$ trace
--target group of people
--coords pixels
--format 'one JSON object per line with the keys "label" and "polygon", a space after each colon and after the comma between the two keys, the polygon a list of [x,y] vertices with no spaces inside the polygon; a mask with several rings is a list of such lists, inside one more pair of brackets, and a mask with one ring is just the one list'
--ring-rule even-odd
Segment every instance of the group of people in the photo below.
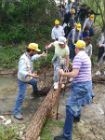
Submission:
{"label": "group of people", "polygon": [[[59,27],[63,30],[62,33],[62,37],[57,37],[58,39],[59,40],[55,39],[53,43],[48,46],[49,49],[52,45],[56,47],[56,43],[58,43],[59,47],[61,47],[61,38],[65,40],[64,43],[62,40],[62,44],[64,44],[65,44],[65,48],[66,48],[68,44],[69,52],[69,59],[67,54],[65,54],[66,62],[67,65],[66,68],[60,67],[58,63],[54,64],[54,71],[55,73],[55,70],[59,77],[61,76],[65,77],[72,78],[71,91],[70,96],[66,104],[66,116],[64,125],[63,130],[63,134],[60,136],[56,136],[55,135],[54,140],[72,140],[73,122],[77,122],[80,121],[82,106],[92,103],[93,98],[94,94],[92,90],[92,83],[91,68],[91,64],[92,46],[91,41],[94,34],[93,27],[95,15],[99,15],[96,13],[88,7],[88,17],[84,16],[79,17],[80,19],[79,18],[79,23],[76,23],[78,18],[75,21],[73,17],[74,16],[76,9],[71,8],[69,12],[64,14],[63,23],[63,24],[67,23],[67,26],[63,26],[59,24],[57,26],[55,22],[55,28],[61,26]],[[105,42],[104,31],[98,41],[97,46],[99,46],[99,52],[98,56],[99,68],[100,66],[102,61],[105,56],[104,50],[105,46]],[[71,60],[72,62],[72,71],[68,71],[68,58],[70,62]],[[80,10],[76,10],[78,11],[78,16],[80,16],[80,14],[83,10],[83,6]],[[63,58],[62,59],[61,52],[59,54],[60,59],[61,63]],[[97,71],[96,74],[100,74],[100,71]],[[52,30],[52,33],[54,37],[54,30]],[[71,27],[68,32],[68,24],[70,28]],[[57,56],[56,60],[59,59],[57,54]],[[56,56],[56,52],[55,50],[55,54],[54,58]],[[77,4],[78,5],[78,9],[79,9],[79,5]],[[60,32],[59,33],[61,36]]]}
{"label": "group of people", "polygon": [[[82,30],[82,27],[80,23],[78,23],[74,26],[75,27],[71,29],[67,36],[67,37],[66,37],[65,33],[65,31],[63,27],[63,26],[60,25],[60,21],[59,20],[55,20],[55,25],[52,30],[51,34],[52,40],[57,41],[59,37],[63,36],[64,37],[65,37],[67,38],[67,45],[69,46],[70,53],[71,52],[69,56],[70,60],[74,60],[73,59],[75,55],[74,48],[75,50],[74,43],[75,43],[79,40],[85,40],[86,42],[90,42],[91,45],[91,36],[89,33],[89,29],[88,26],[85,25],[89,22],[86,23],[86,21]],[[91,54],[89,54],[90,58],[92,54],[92,51],[91,49]],[[94,18],[92,17],[92,23]],[[87,47],[91,46],[90,45],[88,46],[87,44]],[[92,14],[90,17],[92,16],[93,16]],[[93,30],[92,28],[91,30]],[[90,48],[92,49],[92,47]]]}
{"label": "group of people", "polygon": [[[75,43],[79,40],[85,40],[83,41],[88,42],[86,48],[90,48],[85,50],[89,50],[89,54],[88,51],[86,51],[89,55],[90,58],[92,54],[92,49],[91,40],[94,35],[93,24],[94,26],[95,15],[98,15],[98,13],[96,13],[89,7],[85,5],[85,6],[79,4],[78,0],[77,0],[72,4],[71,4],[72,2],[68,0],[68,3],[65,7],[61,6],[62,7],[63,7],[64,14],[62,16],[61,21],[57,19],[56,19],[54,24],[55,24],[52,30],[51,34],[52,40],[57,41],[60,36],[63,36],[67,38],[67,44],[69,47],[70,52],[69,59],[72,61],[75,55],[75,48],[74,43]],[[60,10],[60,13],[62,13],[62,10]],[[67,9],[65,8],[70,7]],[[84,6],[85,8],[85,9],[83,8]]]}
{"label": "group of people", "polygon": [[[91,65],[92,46],[91,42],[91,38],[94,34],[93,32],[94,14],[91,9],[88,19],[87,17],[84,22],[83,24],[80,19],[80,23],[77,23],[77,17],[75,21],[73,20],[75,19],[68,16],[74,15],[76,11],[79,15],[80,14],[79,5],[78,0],[76,0],[73,7],[70,5],[65,5],[68,7],[66,11],[66,14],[63,14],[64,18],[63,23],[67,22],[67,17],[70,22],[72,21],[73,25],[67,35],[66,34],[65,26],[60,25],[60,21],[59,20],[55,20],[55,25],[51,32],[51,36],[53,41],[48,45],[45,46],[46,50],[50,49],[50,48],[54,47],[55,52],[53,57],[52,62],[54,66],[54,74],[53,78],[54,82],[54,90],[57,90],[58,88],[59,81],[61,76],[65,77],[72,78],[71,89],[70,97],[69,98],[66,104],[66,117],[64,125],[63,132],[62,136],[55,136],[54,140],[72,140],[73,122],[78,121],[80,121],[82,106],[86,106],[86,105],[91,103],[94,96],[92,89]],[[37,86],[37,81],[38,75],[34,73],[33,72],[33,61],[38,59],[41,57],[45,57],[48,55],[45,53],[39,54],[35,54],[40,51],[38,47],[38,44],[34,43],[30,43],[27,47],[25,53],[21,56],[19,60],[18,75],[18,94],[14,108],[14,117],[19,120],[20,120],[24,119],[21,113],[22,104],[24,100],[27,85],[30,84],[33,86],[33,95],[37,94],[41,92],[43,95],[43,90],[40,91]],[[105,40],[102,35],[101,40],[98,44],[98,46],[103,47],[105,47]],[[71,61],[72,63],[72,69],[73,70],[69,71],[69,66]],[[101,52],[101,48],[99,54],[102,55]],[[71,2],[70,0],[68,4],[72,3]],[[64,85],[60,86],[63,87]]]}
{"label": "group of people", "polygon": [[[85,51],[90,58],[91,58],[92,54],[91,34],[90,36],[89,31],[89,27],[87,25],[88,22],[86,22],[87,20],[87,18],[82,29],[82,25],[79,23],[75,24],[68,34],[66,38],[65,29],[61,24],[60,26],[60,21],[57,19],[56,19],[54,24],[55,24],[53,28],[51,33],[51,37],[54,42],[50,44],[46,47],[46,49],[50,49],[49,48],[54,46],[55,48],[55,54],[52,61],[53,61],[54,67],[54,79],[53,77],[54,83],[54,89],[58,89],[58,83],[59,79],[58,72],[61,67],[62,69],[63,67],[64,71],[69,71],[69,61],[72,62],[76,54],[75,51],[75,43],[79,40],[84,40],[86,44]],[[95,22],[94,21],[94,17],[90,17],[94,15],[90,15],[89,21]],[[75,9],[70,9],[73,10]],[[84,32],[83,30],[84,28]],[[61,63],[62,62],[64,63]]]}
{"label": "group of people", "polygon": [[[85,19],[89,17],[89,15],[93,14],[96,15],[100,15],[100,13],[97,13],[92,10],[91,7],[85,4],[80,4],[79,0],[75,0],[73,3],[72,0],[68,0],[68,2],[64,4],[61,4],[58,6],[59,10],[59,17],[61,21],[62,25],[63,24],[65,19],[64,19],[66,16],[67,20],[66,18],[66,23],[71,22],[70,20],[69,22],[69,16],[71,19],[71,16],[75,18],[72,19],[77,22],[80,22],[83,27],[83,24],[85,20]],[[72,10],[73,8],[73,12]]]}

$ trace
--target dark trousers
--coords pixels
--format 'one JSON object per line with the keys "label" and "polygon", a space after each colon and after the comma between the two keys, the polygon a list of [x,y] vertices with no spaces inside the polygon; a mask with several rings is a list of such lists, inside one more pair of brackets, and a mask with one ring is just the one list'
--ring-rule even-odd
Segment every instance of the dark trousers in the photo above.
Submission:
{"label": "dark trousers", "polygon": [[100,47],[98,50],[98,63],[99,61],[102,56],[104,52],[104,47]]}
{"label": "dark trousers", "polygon": [[70,51],[70,58],[69,56],[70,60],[73,60],[76,54],[75,53],[75,45],[71,44],[69,47]]}

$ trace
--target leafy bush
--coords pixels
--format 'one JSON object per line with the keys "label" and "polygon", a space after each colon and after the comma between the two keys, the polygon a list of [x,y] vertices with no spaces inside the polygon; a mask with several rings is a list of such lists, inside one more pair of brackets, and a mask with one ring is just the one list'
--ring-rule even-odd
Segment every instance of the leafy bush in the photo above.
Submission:
{"label": "leafy bush", "polygon": [[18,49],[15,45],[13,46],[7,46],[4,48],[0,48],[0,65],[3,67],[11,68],[12,67],[16,68],[17,66],[18,60],[21,54],[23,53],[24,49],[25,48],[22,48],[18,47]]}
{"label": "leafy bush", "polygon": [[0,7],[2,12],[1,13],[3,14],[0,14],[0,40],[1,44],[10,43],[20,43],[23,41],[27,41],[27,42],[35,40],[39,40],[39,38],[41,38],[45,36],[49,37],[51,30],[51,25],[54,20],[54,15],[56,15],[56,12],[54,4],[48,0],[38,1],[40,0],[20,0],[20,2],[9,2],[4,1],[0,2]]}
{"label": "leafy bush", "polygon": [[40,58],[40,60],[34,62],[34,69],[40,70],[42,68],[47,67],[45,68],[52,67],[53,66],[52,61],[53,53],[51,52],[46,56],[48,57]]}

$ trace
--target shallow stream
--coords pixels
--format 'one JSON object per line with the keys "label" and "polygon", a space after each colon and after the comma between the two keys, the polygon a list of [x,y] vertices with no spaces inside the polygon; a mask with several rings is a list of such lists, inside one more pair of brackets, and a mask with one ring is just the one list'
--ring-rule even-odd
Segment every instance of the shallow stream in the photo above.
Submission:
{"label": "shallow stream", "polygon": [[[8,114],[13,114],[13,109],[14,105],[17,95],[17,90],[18,88],[17,81],[16,77],[0,77],[0,113],[1,115]],[[31,96],[32,88],[31,86],[28,86],[26,92],[25,101],[24,101],[22,109],[24,113],[35,112],[38,107],[42,101],[43,99],[43,97],[36,97],[34,100]]]}

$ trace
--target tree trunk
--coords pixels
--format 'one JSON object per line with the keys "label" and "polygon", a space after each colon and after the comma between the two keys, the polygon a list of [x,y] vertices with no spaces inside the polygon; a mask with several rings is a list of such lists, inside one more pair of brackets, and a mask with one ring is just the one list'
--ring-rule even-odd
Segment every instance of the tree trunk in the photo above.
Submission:
{"label": "tree trunk", "polygon": [[103,0],[104,6],[104,39],[105,37],[105,0]]}
{"label": "tree trunk", "polygon": [[32,120],[26,130],[26,132],[22,138],[22,139],[29,140],[36,140],[40,133],[44,123],[47,117],[51,111],[56,101],[59,97],[59,96],[61,89],[61,85],[59,85],[59,87],[57,91],[54,91],[52,87],[51,89],[44,100],[35,114]]}
{"label": "tree trunk", "polygon": [[2,21],[2,0],[0,0],[0,25]]}
{"label": "tree trunk", "polygon": [[101,6],[101,5],[98,0],[95,0],[97,7],[98,9],[99,7],[100,14],[102,19],[102,23],[104,26],[104,17],[103,12]]}

